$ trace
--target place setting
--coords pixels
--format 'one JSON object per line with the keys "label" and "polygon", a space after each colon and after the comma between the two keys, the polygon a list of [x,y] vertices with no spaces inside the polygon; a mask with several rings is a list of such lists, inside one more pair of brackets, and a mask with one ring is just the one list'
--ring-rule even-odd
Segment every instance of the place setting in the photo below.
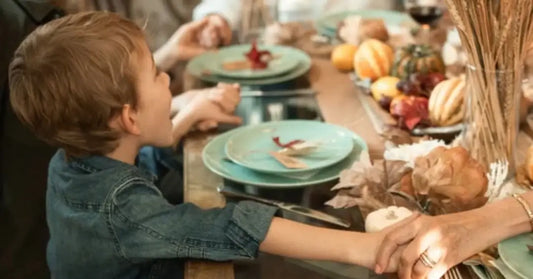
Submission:
{"label": "place setting", "polygon": [[298,49],[286,46],[257,44],[255,41],[250,44],[244,44],[225,47],[199,55],[190,61],[187,66],[187,70],[190,74],[199,79],[206,82],[215,83],[221,82],[228,83],[238,83],[242,86],[262,86],[282,83],[293,80],[306,74],[309,70],[311,66],[311,59],[306,53]]}
{"label": "place setting", "polygon": [[367,149],[366,143],[356,134],[342,127],[317,121],[301,120],[286,120],[266,122],[251,126],[240,127],[217,136],[206,145],[202,153],[203,161],[206,167],[223,178],[245,185],[270,188],[289,188],[310,186],[333,180],[339,177],[340,172],[358,160],[360,154]]}

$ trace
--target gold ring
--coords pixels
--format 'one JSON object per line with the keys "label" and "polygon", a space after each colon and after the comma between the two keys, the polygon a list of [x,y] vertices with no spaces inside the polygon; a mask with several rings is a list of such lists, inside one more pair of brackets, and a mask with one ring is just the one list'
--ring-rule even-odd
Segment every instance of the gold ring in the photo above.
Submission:
{"label": "gold ring", "polygon": [[431,269],[438,263],[436,262],[429,257],[426,250],[424,253],[422,253],[419,259],[422,264],[427,267]]}

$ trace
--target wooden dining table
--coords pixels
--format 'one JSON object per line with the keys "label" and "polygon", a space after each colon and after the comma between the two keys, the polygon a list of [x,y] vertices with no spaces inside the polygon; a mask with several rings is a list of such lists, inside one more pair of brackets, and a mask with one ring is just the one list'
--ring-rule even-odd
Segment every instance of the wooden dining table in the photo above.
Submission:
{"label": "wooden dining table", "polygon": [[[316,92],[315,96],[323,118],[327,122],[345,127],[359,135],[366,141],[372,159],[377,159],[382,157],[384,149],[384,139],[374,130],[372,122],[361,104],[356,87],[350,79],[347,73],[343,73],[335,69],[327,57],[312,57],[312,65],[307,77],[311,86]],[[203,165],[202,156],[202,151],[207,142],[212,138],[213,134],[198,133],[188,136],[184,141],[183,147],[184,157],[184,201],[193,203],[202,208],[224,207],[225,199],[215,188],[223,182],[221,177],[213,173]],[[185,275],[187,279],[214,278],[234,278],[233,262],[220,263],[207,261],[198,261],[192,260],[187,262]],[[186,85],[189,89],[198,87],[202,85],[194,77],[185,75]]]}
{"label": "wooden dining table", "polygon": [[[370,97],[361,93],[359,88],[355,86],[348,73],[339,71],[334,68],[328,57],[318,56],[312,58],[312,66],[307,76],[310,85],[316,92],[315,97],[322,116],[325,122],[341,126],[353,131],[366,141],[371,160],[382,159],[385,148],[386,139],[383,135],[383,125],[387,125],[388,118],[385,111],[378,110],[376,102],[368,101]],[[202,160],[202,149],[217,133],[194,133],[185,138],[183,145],[184,159],[184,179],[183,183],[184,201],[193,203],[200,207],[205,209],[224,206],[226,202],[225,198],[217,191],[217,187],[223,183],[223,179],[205,167]],[[217,262],[198,260],[188,260],[185,267],[185,279],[213,279],[219,278],[224,279],[235,278],[234,262]],[[519,149],[526,148],[532,143],[530,129],[526,127],[520,134],[518,141]],[[201,87],[203,83],[189,75],[185,74],[185,86],[189,89]],[[318,269],[322,268],[311,263],[305,268]],[[331,274],[320,278],[339,278]]]}

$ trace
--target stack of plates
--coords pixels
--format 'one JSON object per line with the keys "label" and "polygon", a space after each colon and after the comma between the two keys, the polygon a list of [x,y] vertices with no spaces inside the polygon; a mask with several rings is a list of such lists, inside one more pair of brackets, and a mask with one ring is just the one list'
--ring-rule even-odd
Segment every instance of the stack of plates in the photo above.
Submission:
{"label": "stack of plates", "polygon": [[[300,187],[322,183],[336,179],[342,170],[348,168],[358,159],[361,152],[367,149],[365,142],[358,136],[345,128],[317,121],[295,120],[285,120],[287,121],[268,122],[256,125],[241,127],[215,137],[203,150],[203,162],[213,172],[225,178],[242,184],[276,188],[295,187]],[[268,152],[281,150],[273,141],[273,137],[279,137],[281,142],[287,142],[298,139],[313,142],[321,142],[314,152],[297,158],[308,166],[304,169],[290,169],[285,167],[273,158]]]}
{"label": "stack of plates", "polygon": [[500,257],[499,261],[503,266],[499,267],[500,272],[501,271],[505,278],[521,278],[525,279],[529,278],[533,278],[533,255],[529,253],[527,245],[533,245],[533,233],[527,233],[506,240],[499,243],[498,248]]}
{"label": "stack of plates", "polygon": [[357,15],[363,18],[376,18],[383,19],[390,33],[392,31],[403,25],[408,24],[414,25],[415,24],[411,18],[407,14],[395,11],[387,10],[357,10],[355,11],[346,11],[338,13],[331,14],[323,17],[316,21],[316,27],[318,33],[332,38],[336,36],[339,25],[347,16]]}
{"label": "stack of plates", "polygon": [[237,83],[250,86],[276,84],[295,79],[305,74],[309,69],[311,65],[311,59],[306,53],[294,48],[282,46],[274,46],[258,45],[258,50],[268,50],[276,59],[270,61],[266,69],[262,69],[250,70],[252,69],[230,71],[224,70],[222,66],[224,62],[246,60],[245,54],[251,49],[251,45],[247,44],[245,45],[237,45],[222,48],[216,51],[208,52],[196,57],[189,62],[187,66],[187,71],[198,78],[205,81],[215,83],[220,82],[233,83]]}

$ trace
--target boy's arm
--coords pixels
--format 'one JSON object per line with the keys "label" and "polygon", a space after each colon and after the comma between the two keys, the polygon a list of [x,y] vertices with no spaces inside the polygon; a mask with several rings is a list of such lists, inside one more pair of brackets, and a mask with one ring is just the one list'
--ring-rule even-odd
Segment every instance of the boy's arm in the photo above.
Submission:
{"label": "boy's arm", "polygon": [[261,251],[288,257],[308,259],[336,261],[363,266],[371,269],[374,268],[377,249],[382,238],[382,235],[378,233],[362,233],[350,231],[345,231],[322,228],[299,223],[284,219],[275,217],[272,222],[265,239],[260,246]]}
{"label": "boy's arm", "polygon": [[[275,217],[276,208],[248,201],[243,201],[236,204],[230,203],[223,208],[203,210],[192,204],[170,205],[163,197],[154,185],[133,184],[116,190],[112,198],[113,204],[111,224],[126,258],[134,262],[150,259],[180,257],[218,260],[253,259],[261,251],[288,257],[337,261],[360,265],[373,268],[377,248],[385,233],[368,234],[315,227]],[[396,261],[392,262],[389,271],[393,269]],[[401,222],[413,221],[411,217]]]}
{"label": "boy's arm", "polygon": [[172,129],[173,137],[173,142],[174,142],[173,146],[177,145],[185,135],[189,132],[196,122],[197,121],[194,115],[190,113],[180,112],[178,112],[176,116],[173,117],[172,121],[173,131]]}
{"label": "boy's arm", "polygon": [[143,183],[135,183],[130,185],[122,186],[114,191],[112,199],[113,205],[109,222],[120,246],[121,254],[128,260],[134,262],[144,262],[148,259],[177,258],[197,258],[221,261],[239,259],[252,259],[256,257],[259,250],[259,244],[264,238],[277,208],[246,201],[235,203],[229,203],[223,208],[216,208],[204,210],[193,204],[187,203],[175,206],[168,203],[155,186]]}
{"label": "boy's arm", "polygon": [[[308,225],[274,217],[264,240],[259,247],[261,251],[288,257],[308,259],[335,261],[358,265],[373,269],[375,266],[379,245],[385,240],[385,236],[395,229],[410,226],[420,215],[416,213],[401,221],[395,226],[376,233],[365,233],[327,229]],[[397,251],[390,254],[389,263],[384,272],[396,272],[399,264],[400,256],[405,249],[405,245],[397,247]]]}

